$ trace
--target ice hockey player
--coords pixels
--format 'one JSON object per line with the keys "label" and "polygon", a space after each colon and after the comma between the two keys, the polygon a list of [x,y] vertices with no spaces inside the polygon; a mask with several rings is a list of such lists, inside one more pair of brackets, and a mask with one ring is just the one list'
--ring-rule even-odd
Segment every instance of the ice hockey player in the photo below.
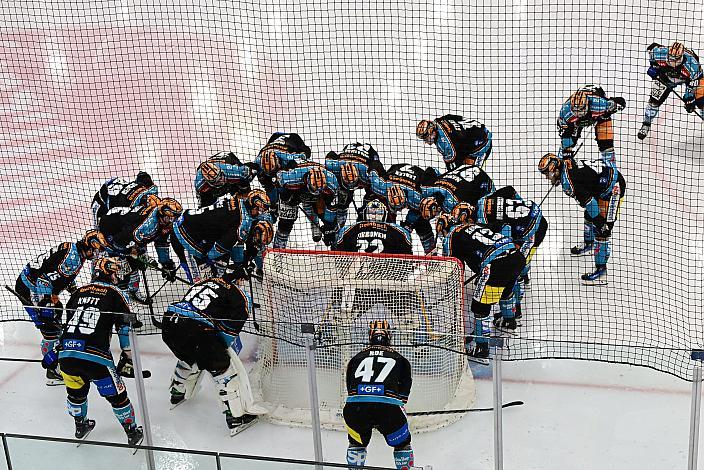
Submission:
{"label": "ice hockey player", "polygon": [[271,205],[269,198],[262,189],[253,189],[245,197],[223,196],[212,205],[194,210],[186,210],[174,225],[171,242],[189,281],[193,283],[216,274],[212,269],[214,261],[227,261],[228,257],[233,259],[233,250],[242,245],[246,245],[247,262],[252,259],[271,242],[273,235],[273,228],[267,213]]}
{"label": "ice hockey player", "polygon": [[488,174],[478,167],[470,165],[461,165],[437,178],[432,184],[425,186],[422,190],[423,199],[420,204],[420,214],[423,219],[431,220],[442,212],[450,214],[456,205],[462,202],[475,206],[480,198],[489,194],[495,190],[494,184]]}
{"label": "ice hockey player", "polygon": [[46,370],[46,385],[63,385],[63,380],[57,368],[58,364],[57,348],[61,331],[63,307],[58,295],[65,290],[72,292],[76,289],[75,280],[85,260],[93,260],[105,249],[106,241],[103,235],[97,230],[90,230],[77,242],[65,242],[39,256],[24,267],[15,284],[15,290],[34,324],[42,335],[41,343],[42,365]]}
{"label": "ice hockey player", "polygon": [[126,289],[131,299],[138,303],[143,304],[149,301],[141,293],[139,289],[140,279],[138,269],[142,269],[144,265],[135,258],[146,254],[147,245],[153,242],[156,250],[159,262],[164,269],[164,277],[170,281],[174,281],[177,268],[170,255],[169,244],[169,238],[174,221],[182,214],[182,205],[173,198],[165,198],[159,200],[156,206],[139,206],[134,208],[124,207],[118,207],[111,209],[100,219],[99,228],[107,240],[108,245],[106,250],[110,256],[118,256],[127,259],[133,269],[130,275],[128,285]]}
{"label": "ice hockey player", "polygon": [[[143,439],[143,427],[137,426],[134,409],[128,397],[126,388],[120,376],[134,377],[129,336],[130,308],[125,294],[117,286],[121,281],[121,277],[128,275],[129,269],[125,261],[114,257],[105,257],[96,262],[93,281],[74,292],[67,303],[67,322],[61,338],[61,350],[59,354],[60,369],[66,386],[68,413],[75,419],[75,438],[84,439],[95,427],[95,421],[87,418],[88,396],[91,382],[95,384],[99,394],[111,404],[114,414],[126,433],[129,445],[138,445]],[[113,329],[117,332],[122,352],[119,363],[115,366],[110,347]]]}
{"label": "ice hockey player", "polygon": [[474,330],[472,335],[466,339],[466,346],[469,356],[483,363],[489,356],[489,316],[493,305],[499,302],[501,319],[496,321],[506,330],[515,330],[517,326],[516,319],[516,298],[514,294],[514,286],[525,266],[526,260],[511,239],[486,227],[482,227],[470,221],[463,224],[456,224],[456,217],[460,217],[460,207],[450,218],[443,214],[436,222],[436,230],[439,237],[443,236],[443,254],[460,259],[472,271],[478,275],[470,309],[474,317]]}
{"label": "ice hockey player", "polygon": [[653,81],[649,101],[645,109],[643,124],[638,133],[638,138],[642,140],[648,135],[652,122],[659,112],[659,108],[668,97],[672,90],[681,84],[685,84],[685,92],[683,98],[685,110],[690,113],[696,108],[704,109],[704,79],[701,65],[698,56],[692,50],[685,48],[681,42],[674,42],[669,48],[653,42],[647,49],[649,56],[649,62],[650,66],[647,72]]}
{"label": "ice hockey player", "polygon": [[433,251],[435,247],[435,239],[430,222],[422,217],[420,213],[423,187],[433,183],[437,177],[437,170],[431,167],[424,169],[415,165],[403,164],[394,164],[386,172],[380,164],[370,168],[369,174],[371,191],[386,202],[388,208],[394,213],[404,208],[409,208],[405,219],[400,225],[411,231],[415,231],[419,237],[425,253],[427,254]]}
{"label": "ice hockey player", "polygon": [[387,222],[388,213],[385,204],[379,200],[372,200],[367,203],[363,209],[363,221],[354,224],[340,229],[337,240],[336,249],[341,251],[352,252],[401,254],[413,255],[411,235],[408,230],[394,223]]}
{"label": "ice hockey player", "polygon": [[352,358],[347,366],[346,375],[347,398],[344,406],[343,414],[348,434],[347,464],[352,468],[364,466],[367,455],[367,447],[371,439],[373,429],[377,429],[385,438],[388,445],[394,447],[394,457],[396,468],[400,470],[410,470],[414,464],[414,456],[411,444],[411,436],[404,408],[411,390],[412,382],[411,366],[408,360],[391,347],[391,333],[388,320],[376,320],[369,323],[369,345]]}
{"label": "ice hockey player", "polygon": [[[293,169],[279,171],[276,176],[276,187],[279,199],[278,210],[279,219],[273,246],[277,248],[285,248],[297,217],[299,205],[311,225],[319,227],[323,242],[328,246],[333,245],[339,227],[337,223],[338,185],[337,179],[333,173],[327,170],[320,164],[309,162],[303,163]],[[312,234],[315,240],[317,231]]]}
{"label": "ice hockey player", "polygon": [[516,300],[516,318],[521,319],[521,302],[528,279],[532,258],[544,239],[548,229],[548,221],[543,217],[541,207],[532,200],[524,200],[512,186],[505,186],[479,200],[475,210],[470,206],[457,205],[453,213],[461,224],[468,218],[480,225],[489,227],[492,231],[501,233],[511,239],[526,259],[526,265],[515,287],[514,292]]}
{"label": "ice hockey player", "polygon": [[108,180],[102,185],[100,189],[94,196],[91,207],[94,219],[94,223],[96,228],[98,227],[100,218],[104,215],[111,209],[117,207],[135,207],[140,205],[147,204],[149,195],[158,195],[158,188],[154,183],[150,175],[146,172],[140,171],[134,181],[129,181],[120,177],[115,177]]}
{"label": "ice hockey player", "polygon": [[[326,169],[332,172],[337,178],[339,183],[337,220],[340,227],[346,224],[349,206],[354,204],[354,190],[359,189],[365,189],[364,203],[372,198],[368,173],[369,165],[381,165],[379,155],[371,144],[355,142],[344,146],[343,150],[338,154],[332,150],[326,155],[325,164]],[[363,215],[356,209],[356,215],[358,222]]]}
{"label": "ice hockey player", "polygon": [[242,163],[233,152],[219,152],[200,164],[197,170],[194,184],[199,206],[204,207],[211,205],[220,197],[227,194],[243,196],[250,191],[250,183],[257,174],[258,170],[256,163]]}
{"label": "ice hockey player", "polygon": [[614,170],[617,166],[614,147],[614,138],[613,123],[611,118],[613,114],[624,109],[626,105],[625,99],[621,97],[607,98],[605,92],[600,86],[588,85],[574,92],[566,102],[562,105],[557,122],[561,143],[559,155],[562,158],[569,158],[576,152],[575,147],[581,136],[582,130],[589,126],[594,125],[596,139],[603,163],[613,166]]}
{"label": "ice hockey player", "polygon": [[228,273],[219,277],[209,278],[198,282],[192,286],[181,301],[170,305],[164,315],[162,327],[162,339],[178,359],[170,386],[172,408],[192,397],[196,391],[202,372],[207,371],[212,377],[218,389],[226,423],[233,436],[255,422],[257,416],[268,411],[260,405],[255,404],[246,370],[231,346],[237,340],[251,309],[251,301],[236,284],[238,276]]}
{"label": "ice hockey player", "polygon": [[[587,285],[607,285],[607,264],[610,254],[610,246],[609,241],[613,228],[618,216],[621,201],[625,195],[626,185],[625,180],[619,172],[616,178],[618,183],[609,188],[602,178],[603,170],[598,172],[586,162],[572,158],[562,160],[554,154],[548,153],[541,158],[538,167],[539,171],[554,185],[560,184],[564,193],[573,198],[585,209],[584,216],[584,243],[571,248],[571,256],[584,256],[594,253],[596,266],[594,271],[581,276],[581,283]],[[599,161],[601,165],[605,165],[603,161]]]}
{"label": "ice hockey player", "polygon": [[476,120],[465,120],[462,116],[448,114],[433,120],[423,120],[418,123],[416,129],[416,136],[429,145],[435,144],[449,171],[461,165],[471,165],[482,167],[491,154],[492,146],[492,135],[485,125]]}

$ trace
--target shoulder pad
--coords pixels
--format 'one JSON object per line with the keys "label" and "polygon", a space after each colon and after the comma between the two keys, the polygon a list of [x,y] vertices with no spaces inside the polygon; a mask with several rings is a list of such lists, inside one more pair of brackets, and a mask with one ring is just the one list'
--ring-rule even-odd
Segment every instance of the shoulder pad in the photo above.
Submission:
{"label": "shoulder pad", "polygon": [[653,42],[648,46],[646,50],[648,51],[652,51],[654,49],[658,47],[662,47],[662,45],[655,42]]}

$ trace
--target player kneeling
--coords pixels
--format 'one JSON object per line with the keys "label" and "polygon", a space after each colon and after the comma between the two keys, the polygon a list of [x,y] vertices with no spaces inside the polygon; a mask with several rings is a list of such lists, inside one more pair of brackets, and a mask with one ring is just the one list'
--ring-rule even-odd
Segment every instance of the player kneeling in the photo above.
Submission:
{"label": "player kneeling", "polygon": [[369,334],[369,346],[353,357],[348,364],[346,374],[346,383],[348,395],[343,411],[344,418],[348,432],[349,446],[347,452],[347,463],[351,466],[364,466],[366,459],[368,446],[374,427],[381,432],[389,445],[394,447],[394,458],[397,469],[407,470],[413,467],[414,455],[411,446],[411,436],[403,407],[408,399],[412,383],[411,366],[407,359],[390,347],[390,333],[388,320],[370,321]]}
{"label": "player kneeling", "polygon": [[[94,383],[100,393],[112,406],[113,412],[125,431],[130,445],[138,445],[143,439],[143,427],[137,426],[134,409],[128,397],[126,388],[120,376],[133,376],[128,318],[130,310],[126,294],[116,286],[130,273],[127,263],[114,257],[107,257],[96,261],[93,281],[74,292],[67,303],[67,322],[61,337],[61,350],[59,354],[60,371],[67,389],[67,401],[68,413],[75,419],[75,438],[84,439],[95,427],[95,421],[87,418],[87,404],[90,382]],[[122,351],[119,366],[115,366],[110,347],[113,328],[117,331]],[[144,370],[145,377],[151,374]]]}
{"label": "player kneeling", "polygon": [[227,425],[233,435],[249,427],[259,415],[268,412],[262,407],[254,403],[248,376],[243,364],[230,346],[236,341],[248,317],[251,306],[250,300],[235,283],[238,279],[234,274],[226,274],[221,277],[208,278],[193,285],[181,301],[170,305],[165,313],[162,328],[162,339],[178,359],[171,384],[171,402],[174,407],[193,396],[203,370],[210,372],[218,389]]}

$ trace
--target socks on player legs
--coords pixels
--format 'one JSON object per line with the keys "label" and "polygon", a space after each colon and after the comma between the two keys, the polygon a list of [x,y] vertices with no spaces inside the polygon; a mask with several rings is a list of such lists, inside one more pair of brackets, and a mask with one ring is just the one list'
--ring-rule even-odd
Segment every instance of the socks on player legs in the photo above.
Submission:
{"label": "socks on player legs", "polygon": [[348,447],[346,457],[348,465],[353,466],[364,466],[367,456],[367,451],[366,447]]}
{"label": "socks on player legs", "polygon": [[606,265],[610,256],[610,244],[608,240],[597,240],[595,244],[595,264],[598,266],[602,266]]}
{"label": "socks on player legs", "polygon": [[412,468],[414,464],[414,454],[412,449],[408,448],[409,449],[394,450],[394,457],[396,468],[398,470],[408,470]]}

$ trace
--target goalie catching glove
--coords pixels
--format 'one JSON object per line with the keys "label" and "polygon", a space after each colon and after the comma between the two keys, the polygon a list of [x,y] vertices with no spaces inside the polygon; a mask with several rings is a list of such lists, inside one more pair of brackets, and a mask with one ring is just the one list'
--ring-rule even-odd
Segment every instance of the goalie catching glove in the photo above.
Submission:
{"label": "goalie catching glove", "polygon": [[[134,369],[132,360],[125,351],[122,351],[117,367],[117,371],[120,376],[128,378],[134,378]],[[143,378],[150,378],[152,373],[148,370],[143,370],[142,372]]]}

